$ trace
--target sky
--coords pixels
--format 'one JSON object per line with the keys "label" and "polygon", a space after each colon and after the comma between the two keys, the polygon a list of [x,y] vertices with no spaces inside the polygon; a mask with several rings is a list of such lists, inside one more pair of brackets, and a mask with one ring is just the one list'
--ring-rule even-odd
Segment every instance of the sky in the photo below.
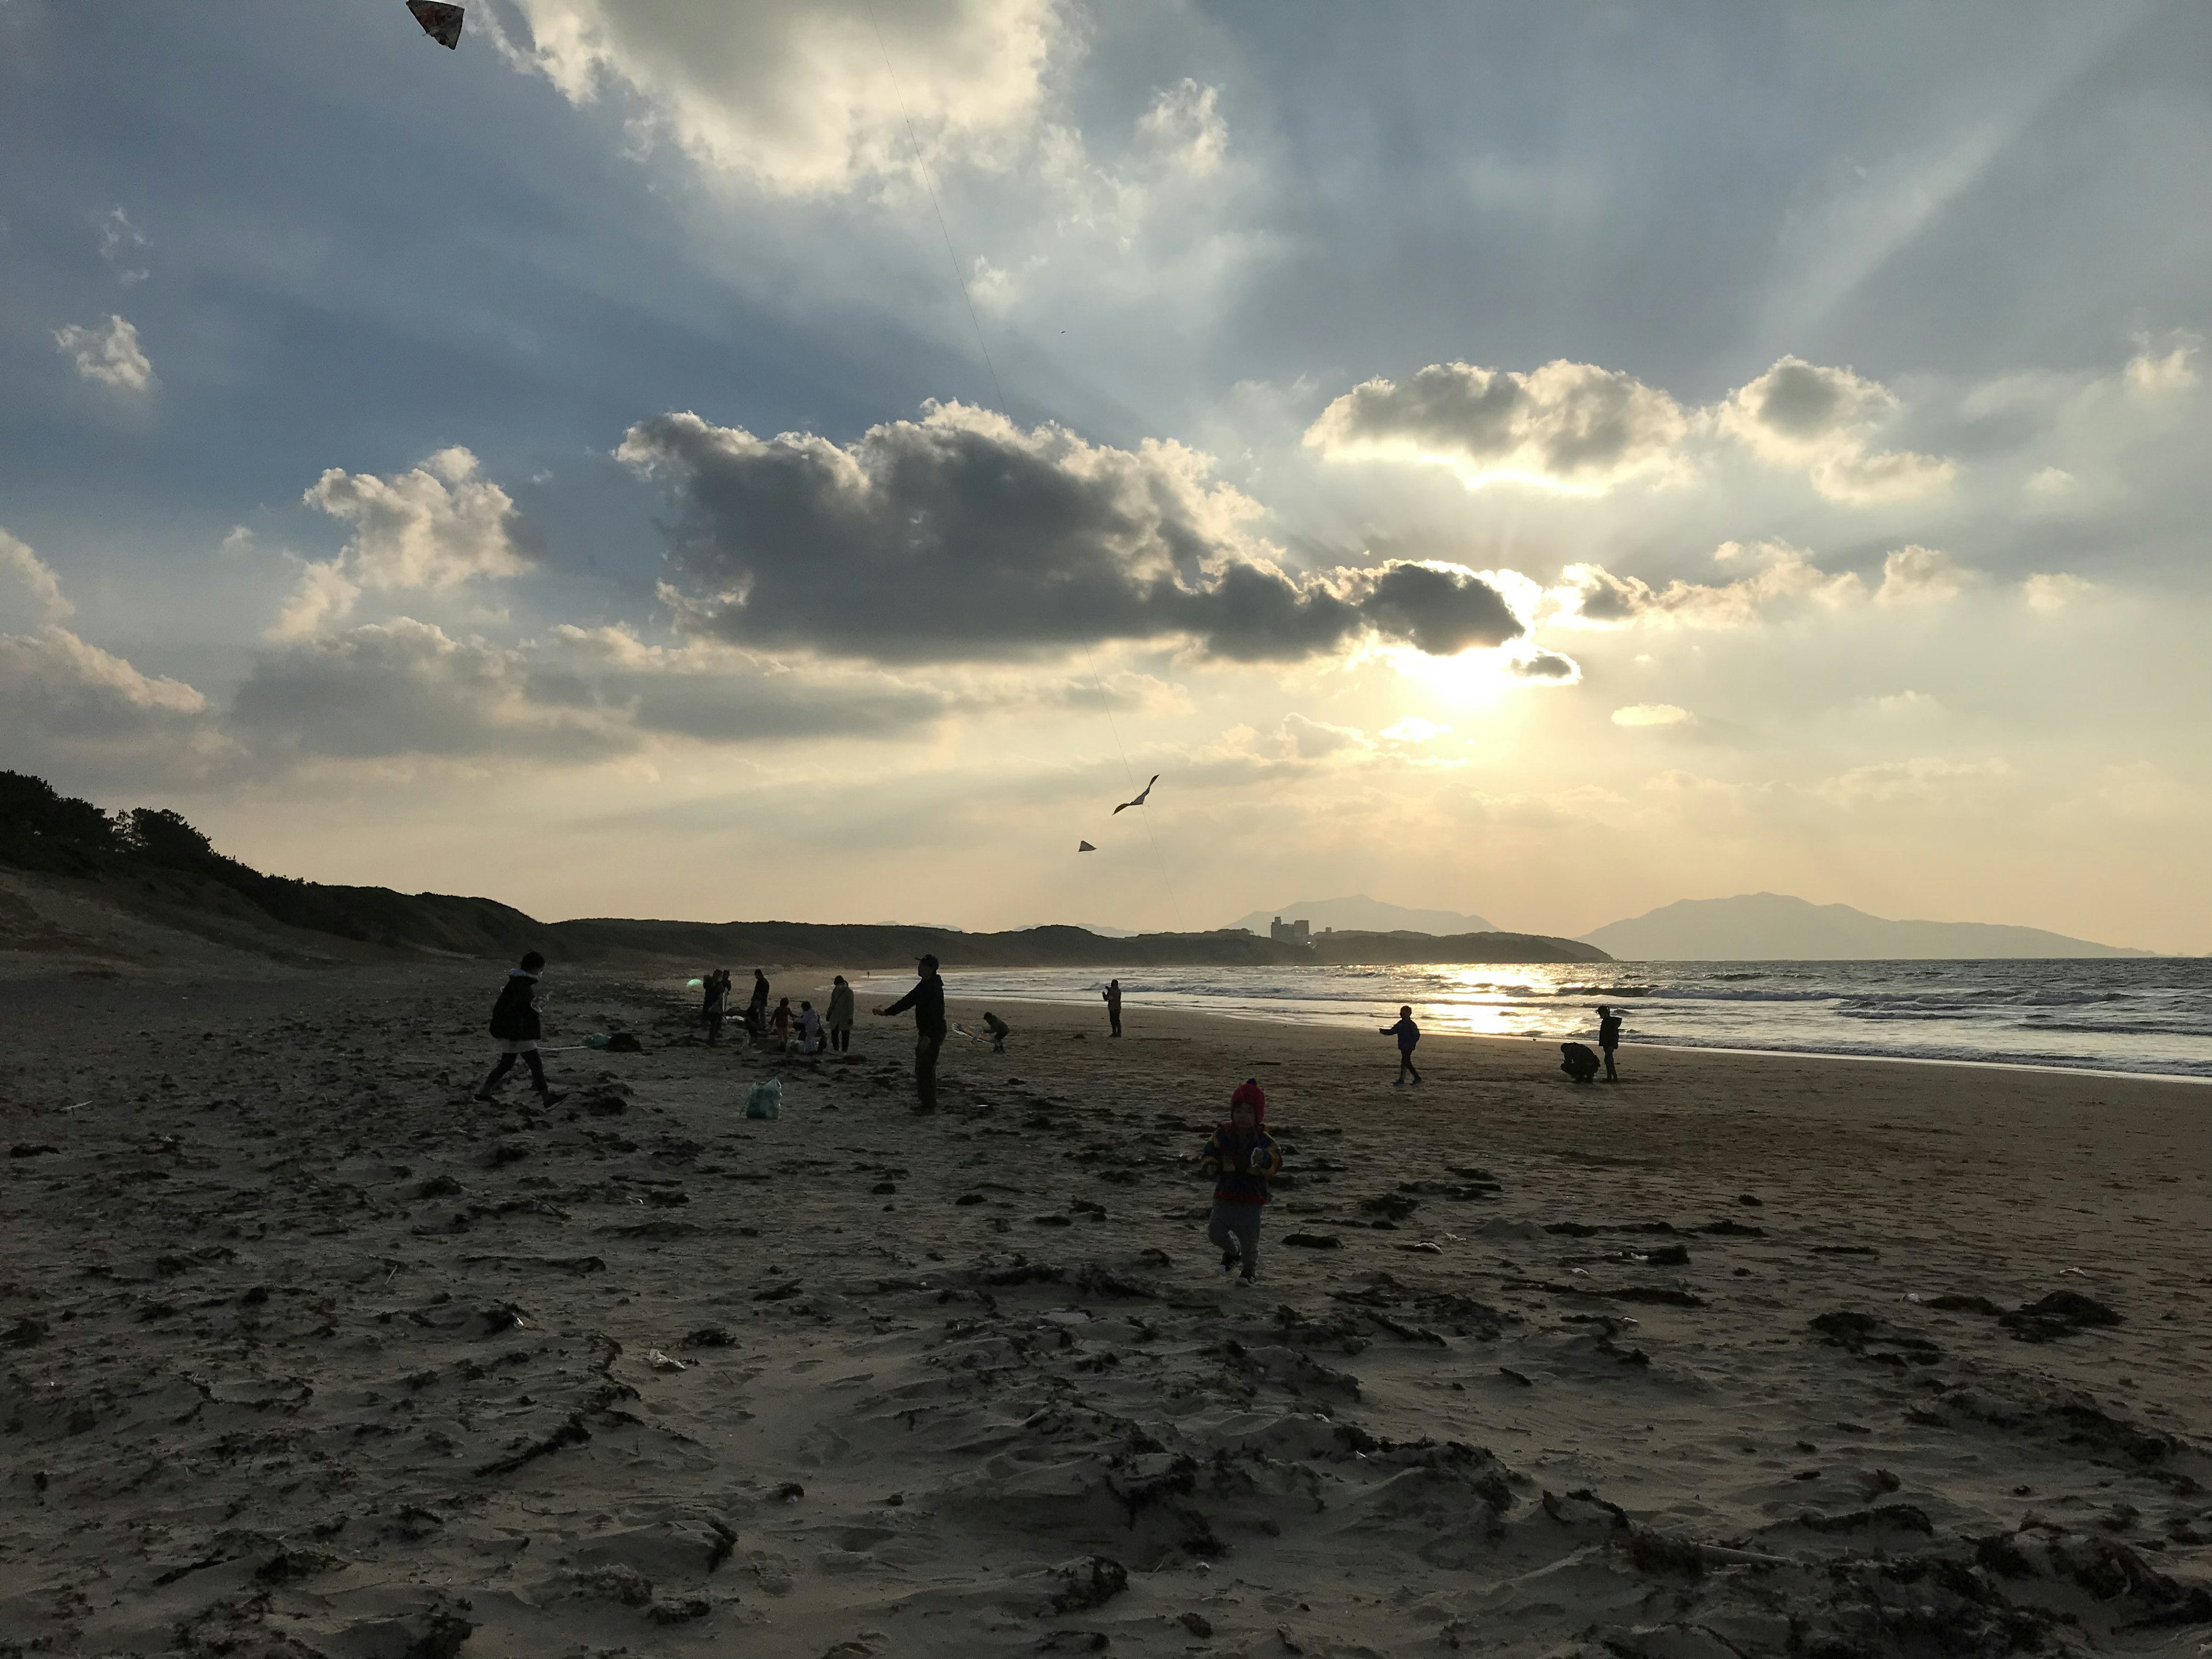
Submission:
{"label": "sky", "polygon": [[1567,935],[1678,900],[1768,890],[1897,916],[2015,923],[2172,952],[2210,950],[2212,387],[2212,9],[2174,3],[1344,5],[1051,0],[490,0],[448,52],[392,0],[103,7],[0,1],[0,763],[108,805],[171,805],[255,866],[311,879],[491,896],[538,915],[1203,928],[1298,898],[1352,892]]}

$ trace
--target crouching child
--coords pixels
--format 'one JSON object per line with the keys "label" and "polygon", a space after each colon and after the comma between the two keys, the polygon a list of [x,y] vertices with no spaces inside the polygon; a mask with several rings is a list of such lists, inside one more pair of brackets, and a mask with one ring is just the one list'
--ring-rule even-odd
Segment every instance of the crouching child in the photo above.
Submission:
{"label": "crouching child", "polygon": [[1242,1283],[1255,1281],[1261,1212],[1269,1200],[1268,1182],[1282,1170],[1283,1159],[1277,1145],[1259,1124],[1255,1103],[1240,1090],[1231,1103],[1230,1121],[1218,1126],[1200,1155],[1200,1171],[1216,1181],[1208,1227],[1208,1238],[1222,1253],[1220,1268],[1224,1275],[1241,1270]]}
{"label": "crouching child", "polygon": [[541,954],[532,951],[512,970],[495,1002],[489,1023],[489,1034],[500,1042],[501,1057],[473,1097],[489,1103],[495,1098],[493,1091],[514,1068],[519,1055],[526,1063],[543,1105],[550,1106],[564,1097],[550,1088],[538,1051],[542,1029],[536,989],[545,962]]}

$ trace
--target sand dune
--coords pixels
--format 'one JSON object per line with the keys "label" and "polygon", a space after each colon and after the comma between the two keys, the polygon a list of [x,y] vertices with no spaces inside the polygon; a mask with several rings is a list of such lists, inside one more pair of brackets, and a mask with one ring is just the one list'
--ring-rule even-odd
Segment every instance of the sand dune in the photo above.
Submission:
{"label": "sand dune", "polygon": [[[1422,1090],[1393,1090],[1387,1042],[1131,1010],[1131,1039],[1111,1044],[1084,1011],[1023,1010],[1007,1055],[954,1040],[944,1113],[909,1112],[903,1023],[867,1022],[848,1060],[784,1063],[785,1116],[746,1121],[742,1086],[775,1063],[694,1042],[672,984],[554,977],[549,1042],[626,1023],[648,1053],[554,1055],[565,1103],[469,1104],[495,971],[331,970],[276,982],[38,980],[9,986],[0,1653],[399,1656],[671,1653],[1813,1654],[2194,1651],[2212,1632],[2207,1093],[2185,1084],[1632,1050],[1625,1087],[1574,1091],[1534,1046],[1432,1039]],[[1248,1291],[1213,1274],[1191,1158],[1231,1085],[1263,1080],[1291,1175],[1268,1218],[1261,1285]]]}

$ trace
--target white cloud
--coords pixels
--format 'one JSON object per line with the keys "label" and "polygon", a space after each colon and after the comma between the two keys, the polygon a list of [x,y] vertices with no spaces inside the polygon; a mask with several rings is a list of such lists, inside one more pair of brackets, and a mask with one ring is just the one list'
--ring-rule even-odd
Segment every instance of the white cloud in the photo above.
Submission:
{"label": "white cloud", "polygon": [[2029,609],[2039,614],[2051,615],[2069,610],[2097,592],[2096,585],[2079,577],[2066,573],[2040,573],[2028,576],[2021,585],[2022,599]]}
{"label": "white cloud", "polygon": [[1893,551],[1885,557],[1883,579],[1875,595],[1875,603],[1885,605],[1944,604],[1956,598],[1978,574],[1956,563],[1947,553],[1913,544]]}
{"label": "white cloud", "polygon": [[2169,396],[2195,387],[2200,377],[2195,361],[2204,342],[2202,334],[2179,329],[2155,339],[2147,335],[2136,337],[2137,352],[2125,364],[2124,377],[2130,390],[2150,398]]}
{"label": "white cloud", "polygon": [[1640,728],[1678,726],[1695,723],[1695,717],[1691,712],[1676,705],[1661,703],[1657,704],[1636,704],[1615,709],[1610,717],[1613,724],[1622,727]]}
{"label": "white cloud", "polygon": [[1359,729],[1315,720],[1295,712],[1285,714],[1280,727],[1280,742],[1290,754],[1304,760],[1320,759],[1338,752],[1370,750],[1374,745]]}
{"label": "white cloud", "polygon": [[1616,574],[1595,563],[1568,566],[1547,599],[1557,621],[1577,624],[1609,626],[1643,623],[1704,628],[1747,627],[1782,601],[1803,597],[1832,607],[1863,596],[1865,585],[1852,573],[1832,575],[1814,564],[1806,550],[1780,541],[1729,542],[1716,550],[1715,559],[1725,564],[1755,561],[1759,567],[1751,574],[1724,584],[1698,584],[1675,579],[1659,590],[1636,577]]}
{"label": "white cloud", "polygon": [[349,614],[362,591],[359,586],[347,578],[338,560],[327,562],[306,562],[292,593],[286,599],[275,622],[265,631],[263,638],[273,641],[290,641],[313,637]]}
{"label": "white cloud", "polygon": [[[528,568],[529,562],[515,538],[520,520],[513,501],[499,486],[477,477],[477,461],[465,447],[443,449],[414,469],[387,479],[330,468],[304,495],[305,502],[350,525],[355,533],[333,565],[356,587],[384,591],[406,589],[442,593],[473,579],[514,577]],[[304,583],[329,585],[312,566]]]}
{"label": "white cloud", "polygon": [[28,603],[38,623],[60,623],[74,613],[75,605],[64,595],[55,572],[27,544],[4,530],[0,528],[0,571],[11,577]]}
{"label": "white cloud", "polygon": [[1377,377],[1333,401],[1304,434],[1304,443],[1333,461],[1380,459],[1449,466],[1469,489],[1506,480],[1577,493],[1601,493],[1632,482],[1660,482],[1677,473],[1688,421],[1673,397],[1620,372],[1559,360],[1525,374],[1451,362],[1429,366],[1401,385]]}
{"label": "white cloud", "polygon": [[1943,489],[1955,477],[1955,462],[1907,451],[1876,451],[1870,447],[1880,428],[1895,416],[1900,403],[1888,389],[1844,368],[1821,367],[1787,355],[1719,405],[1713,416],[1717,426],[1770,464],[1805,468],[1817,492],[1829,499],[1850,504],[1915,499]]}
{"label": "white cloud", "polygon": [[151,391],[157,382],[153,365],[141,347],[136,328],[121,316],[111,314],[106,325],[91,326],[70,325],[57,331],[53,337],[60,351],[72,357],[79,376],[123,390],[143,393]]}
{"label": "white cloud", "polygon": [[1418,744],[1451,732],[1454,728],[1449,725],[1438,723],[1417,715],[1407,715],[1379,733],[1384,739],[1398,743]]}
{"label": "white cloud", "polygon": [[1136,123],[1138,142],[1154,155],[1194,177],[1204,177],[1219,170],[1227,149],[1227,125],[1218,108],[1218,88],[1186,77],[1175,85],[1161,90],[1149,111]]}
{"label": "white cloud", "polygon": [[2060,498],[2073,494],[2079,488],[2079,481],[2073,473],[2055,465],[2041,468],[2028,478],[2026,487],[2030,495],[2046,499]]}
{"label": "white cloud", "polygon": [[1871,700],[1871,706],[1877,714],[1890,719],[1922,716],[1938,712],[1942,707],[1941,701],[1930,694],[1914,690],[1906,690],[1882,696]]}
{"label": "white cloud", "polygon": [[127,661],[87,642],[67,629],[51,624],[27,634],[0,635],[0,705],[9,712],[7,744],[9,763],[85,776],[129,780],[191,776],[223,748],[202,693],[178,680],[143,674]]}
{"label": "white cloud", "polygon": [[1813,786],[1810,794],[1832,805],[1851,809],[1877,805],[1950,808],[1986,805],[2015,783],[2017,775],[2009,763],[1999,758],[1978,762],[1957,762],[1937,757],[1923,757],[1856,768]]}
{"label": "white cloud", "polygon": [[100,217],[100,257],[116,270],[118,282],[127,288],[147,279],[149,271],[133,264],[137,252],[149,246],[149,240],[131,221],[119,205]]}
{"label": "white cloud", "polygon": [[573,104],[588,104],[611,86],[635,101],[634,133],[644,141],[665,135],[697,162],[780,195],[840,192],[911,170],[915,144],[931,167],[952,161],[997,164],[1036,122],[1048,61],[1073,40],[1052,0],[931,0],[879,8],[871,0],[819,0],[805,5],[732,4],[727,0],[664,0],[648,6],[610,0],[515,0],[529,35],[520,46],[492,34],[512,63],[547,77]]}

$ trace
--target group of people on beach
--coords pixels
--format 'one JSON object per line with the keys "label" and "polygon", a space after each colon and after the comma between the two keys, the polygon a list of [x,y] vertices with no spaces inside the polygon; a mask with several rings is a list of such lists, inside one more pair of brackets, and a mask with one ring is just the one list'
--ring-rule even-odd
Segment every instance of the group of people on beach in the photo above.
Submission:
{"label": "group of people on beach", "polygon": [[[810,1000],[802,1000],[794,1012],[787,997],[778,999],[773,1010],[768,1006],[773,989],[763,969],[757,969],[751,994],[741,1017],[749,1045],[810,1055],[848,1050],[854,1013],[854,992],[842,975],[835,975],[826,1010],[817,1012]],[[732,993],[732,977],[727,969],[715,969],[697,982],[703,988],[700,1018],[709,1046],[718,1046]]]}
{"label": "group of people on beach", "polygon": [[[1261,1212],[1270,1200],[1269,1182],[1283,1170],[1283,1152],[1265,1128],[1266,1097],[1256,1079],[1249,1078],[1231,1094],[1228,1116],[1200,1150],[1198,1168],[1214,1185],[1206,1231],[1220,1254],[1219,1270],[1249,1285],[1257,1278]],[[749,1042],[782,1053],[848,1052],[855,1012],[853,989],[842,975],[835,975],[825,1015],[804,999],[794,1013],[787,997],[769,1006],[773,988],[758,968],[743,1018]],[[550,1107],[564,1097],[551,1089],[540,1058],[541,1022],[538,984],[545,960],[533,951],[512,971],[495,1005],[489,1030],[501,1045],[500,1059],[474,1097],[488,1103],[519,1060],[526,1064],[542,1104]],[[919,959],[917,981],[903,997],[872,1011],[880,1018],[912,1012],[915,1025],[915,1075],[919,1113],[938,1109],[936,1064],[950,1032],[939,960],[927,954]],[[733,983],[728,969],[716,969],[702,978],[702,1019],[709,1045],[718,1044]],[[1413,1059],[1421,1035],[1410,1005],[1400,1006],[1398,1021],[1379,1030],[1396,1041],[1400,1070],[1394,1088],[1423,1081]],[[1614,1008],[1601,1005],[1599,1037],[1607,1082],[1619,1081],[1614,1058],[1623,1022]],[[1593,1080],[1600,1060],[1583,1043],[1562,1043],[1562,1069],[1578,1085]],[[1112,1038],[1122,1036],[1122,989],[1115,978],[1103,991]],[[1002,1053],[1012,1027],[992,1011],[982,1017],[994,1051]]]}

